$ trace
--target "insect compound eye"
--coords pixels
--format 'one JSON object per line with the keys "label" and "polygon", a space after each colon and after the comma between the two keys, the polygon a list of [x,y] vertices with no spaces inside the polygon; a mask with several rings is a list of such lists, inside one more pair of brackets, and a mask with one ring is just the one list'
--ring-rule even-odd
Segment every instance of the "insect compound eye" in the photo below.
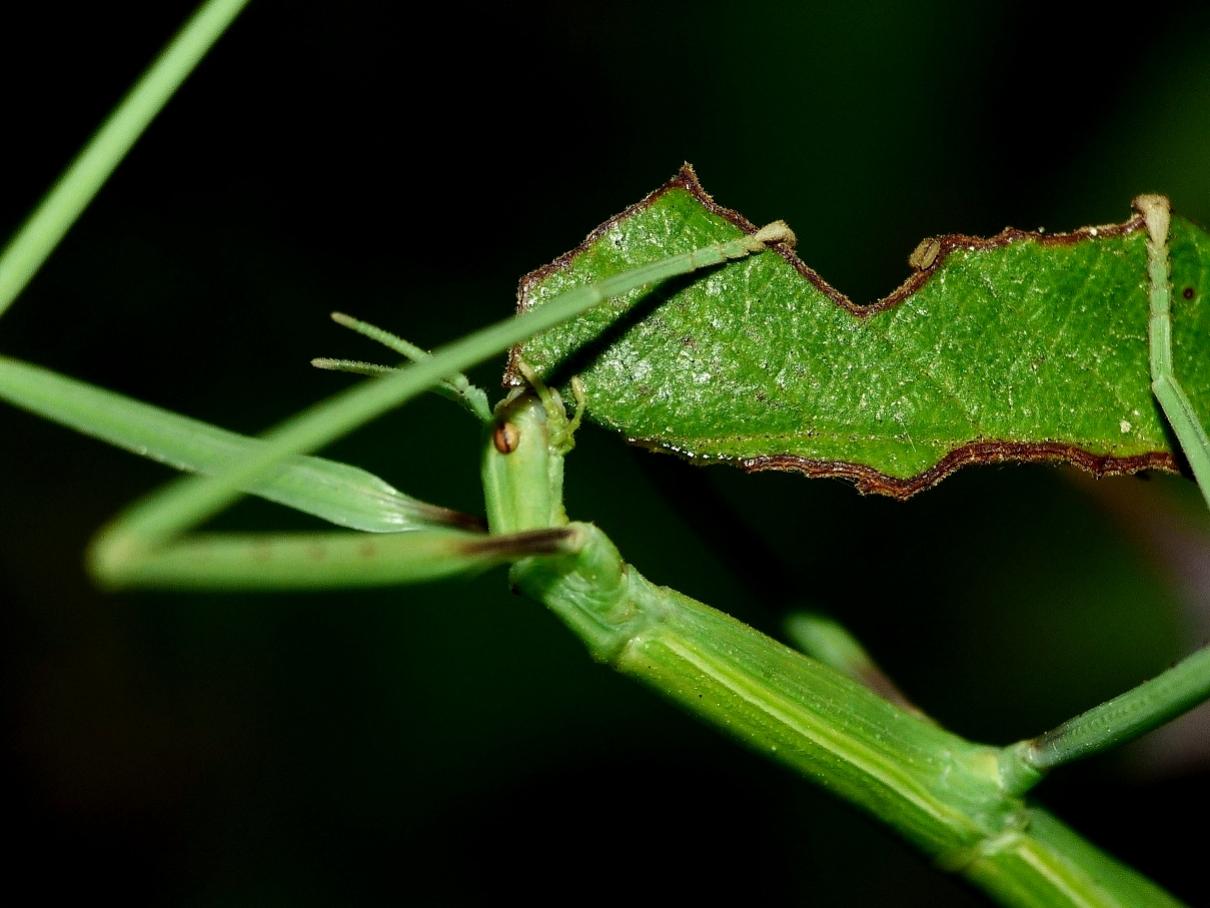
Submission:
{"label": "insect compound eye", "polygon": [[1185,300],[1192,300],[1195,295],[1195,289],[1191,286],[1186,286],[1182,292],[1182,295]]}
{"label": "insect compound eye", "polygon": [[512,423],[507,421],[498,425],[493,434],[493,443],[497,451],[502,454],[509,454],[516,450],[520,441],[520,434],[518,428]]}

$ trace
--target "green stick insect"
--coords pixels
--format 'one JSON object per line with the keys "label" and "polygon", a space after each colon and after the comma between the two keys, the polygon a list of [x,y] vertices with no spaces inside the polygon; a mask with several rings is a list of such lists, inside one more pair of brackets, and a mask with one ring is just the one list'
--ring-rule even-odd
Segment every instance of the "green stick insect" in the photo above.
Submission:
{"label": "green stick insect", "polygon": [[[894,321],[965,295],[962,280],[982,267],[1029,269],[1031,261],[1080,267],[1099,254],[1117,261],[1124,320],[1142,311],[1133,301],[1148,299],[1150,387],[1210,503],[1210,443],[1174,365],[1170,249],[1178,242],[1182,281],[1210,239],[1186,222],[1174,222],[1162,196],[1139,197],[1138,218],[1121,226],[1049,239],[1017,233],[983,241],[952,237],[930,241],[914,259],[918,272],[895,300],[860,314],[793,257],[794,234],[780,221],[758,230],[713,204],[687,173],[602,227],[574,254],[527,278],[524,312],[428,353],[387,332],[342,314],[335,320],[412,361],[401,369],[344,360],[317,360],[316,366],[377,376],[284,422],[261,438],[246,438],[12,359],[0,358],[0,395],[16,406],[199,476],[182,478],[129,508],[99,534],[88,556],[97,579],[113,587],[281,589],[418,583],[508,564],[512,585],[554,611],[597,659],[645,683],[768,756],[822,783],[896,829],[942,868],[963,876],[1006,905],[1176,905],[1162,889],[1094,847],[1025,796],[1049,769],[1139,735],[1210,696],[1210,650],[1201,650],[1161,675],[1039,737],[1003,747],[975,743],[949,732],[868,683],[875,671],[857,644],[835,625],[806,617],[795,628],[806,656],[695,600],[643,578],[597,526],[568,518],[562,498],[564,463],[587,405],[601,421],[688,456],[856,478],[865,487],[906,496],[963,463],[981,459],[1068,459],[1105,473],[1172,464],[1141,408],[1107,416],[1125,440],[1089,452],[1098,433],[1076,419],[1078,438],[1038,425],[1009,440],[993,432],[996,414],[966,412],[963,444],[932,423],[927,406],[884,409],[895,430],[863,452],[851,431],[845,457],[826,447],[839,436],[825,417],[835,398],[819,397],[808,447],[792,450],[780,424],[719,431],[728,415],[712,413],[713,436],[634,380],[614,394],[599,372],[617,366],[609,357],[569,381],[576,404],[571,417],[556,387],[557,365],[671,278],[685,279],[658,315],[676,318],[677,306],[700,292],[722,309],[739,306],[750,322],[768,287],[792,279],[831,308],[822,311],[869,347],[895,337]],[[307,454],[430,389],[451,396],[482,424],[486,528],[473,518],[411,498],[364,470]],[[14,300],[152,117],[244,4],[235,0],[209,0],[145,76],[0,257],[0,311]],[[257,495],[342,526],[340,531],[261,535],[189,532],[244,494]],[[493,408],[462,371],[512,348],[515,389]],[[627,224],[643,217],[664,223],[665,235],[645,229],[626,239]],[[940,378],[920,383],[920,395],[953,393]],[[1028,369],[1005,385],[1020,395],[1029,395]],[[776,384],[782,371],[766,362],[759,371]],[[852,351],[838,341],[833,352],[846,362]],[[747,293],[721,292],[731,280]],[[640,407],[625,395],[646,394]]]}

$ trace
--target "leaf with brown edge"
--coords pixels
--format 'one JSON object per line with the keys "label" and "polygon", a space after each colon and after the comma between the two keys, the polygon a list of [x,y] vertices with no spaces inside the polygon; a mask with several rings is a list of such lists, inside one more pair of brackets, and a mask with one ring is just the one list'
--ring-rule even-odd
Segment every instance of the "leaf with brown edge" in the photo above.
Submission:
{"label": "leaf with brown edge", "polygon": [[[990,239],[953,235],[925,240],[911,259],[918,267],[898,289],[870,306],[855,305],[784,247],[613,300],[514,349],[539,375],[559,384],[578,373],[587,389],[590,418],[639,444],[701,463],[728,462],[750,471],[776,469],[852,479],[861,491],[907,498],[967,464],[1041,460],[1073,463],[1099,475],[1177,468],[1173,442],[1150,391],[1145,230],[1137,213],[1122,224],[1048,235],[1008,228]],[[593,231],[579,247],[521,279],[519,310],[541,305],[556,294],[653,260],[754,231],[746,218],[713,202],[687,164],[669,182]],[[1199,414],[1210,415],[1210,359],[1199,354],[1210,335],[1210,310],[1204,302],[1210,267],[1210,234],[1176,216],[1170,232],[1176,371]],[[799,243],[809,248],[812,224],[798,224]]]}

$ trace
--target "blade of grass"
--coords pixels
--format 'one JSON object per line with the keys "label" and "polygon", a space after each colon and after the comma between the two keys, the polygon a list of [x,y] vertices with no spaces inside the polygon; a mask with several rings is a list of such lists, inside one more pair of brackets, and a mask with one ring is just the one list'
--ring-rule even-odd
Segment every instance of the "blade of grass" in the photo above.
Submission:
{"label": "blade of grass", "polygon": [[249,0],[207,0],[172,40],[99,129],[14,236],[0,257],[0,315],[5,311],[26,286],[160,110]]}

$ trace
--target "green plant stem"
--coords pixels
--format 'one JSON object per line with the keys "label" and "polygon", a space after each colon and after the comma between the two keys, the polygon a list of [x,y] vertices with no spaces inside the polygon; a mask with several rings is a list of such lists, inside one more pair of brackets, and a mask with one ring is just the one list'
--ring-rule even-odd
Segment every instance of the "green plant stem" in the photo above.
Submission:
{"label": "green plant stem", "polygon": [[200,7],[110,115],[19,230],[0,257],[0,315],[12,304],[156,115],[249,0],[209,0]]}
{"label": "green plant stem", "polygon": [[1007,749],[1007,758],[1021,768],[1020,780],[1012,787],[1020,792],[1030,788],[1046,770],[1112,748],[1146,733],[1210,697],[1210,647],[1203,647],[1161,674],[1116,697],[1081,714],[1038,737],[1020,742]]}

